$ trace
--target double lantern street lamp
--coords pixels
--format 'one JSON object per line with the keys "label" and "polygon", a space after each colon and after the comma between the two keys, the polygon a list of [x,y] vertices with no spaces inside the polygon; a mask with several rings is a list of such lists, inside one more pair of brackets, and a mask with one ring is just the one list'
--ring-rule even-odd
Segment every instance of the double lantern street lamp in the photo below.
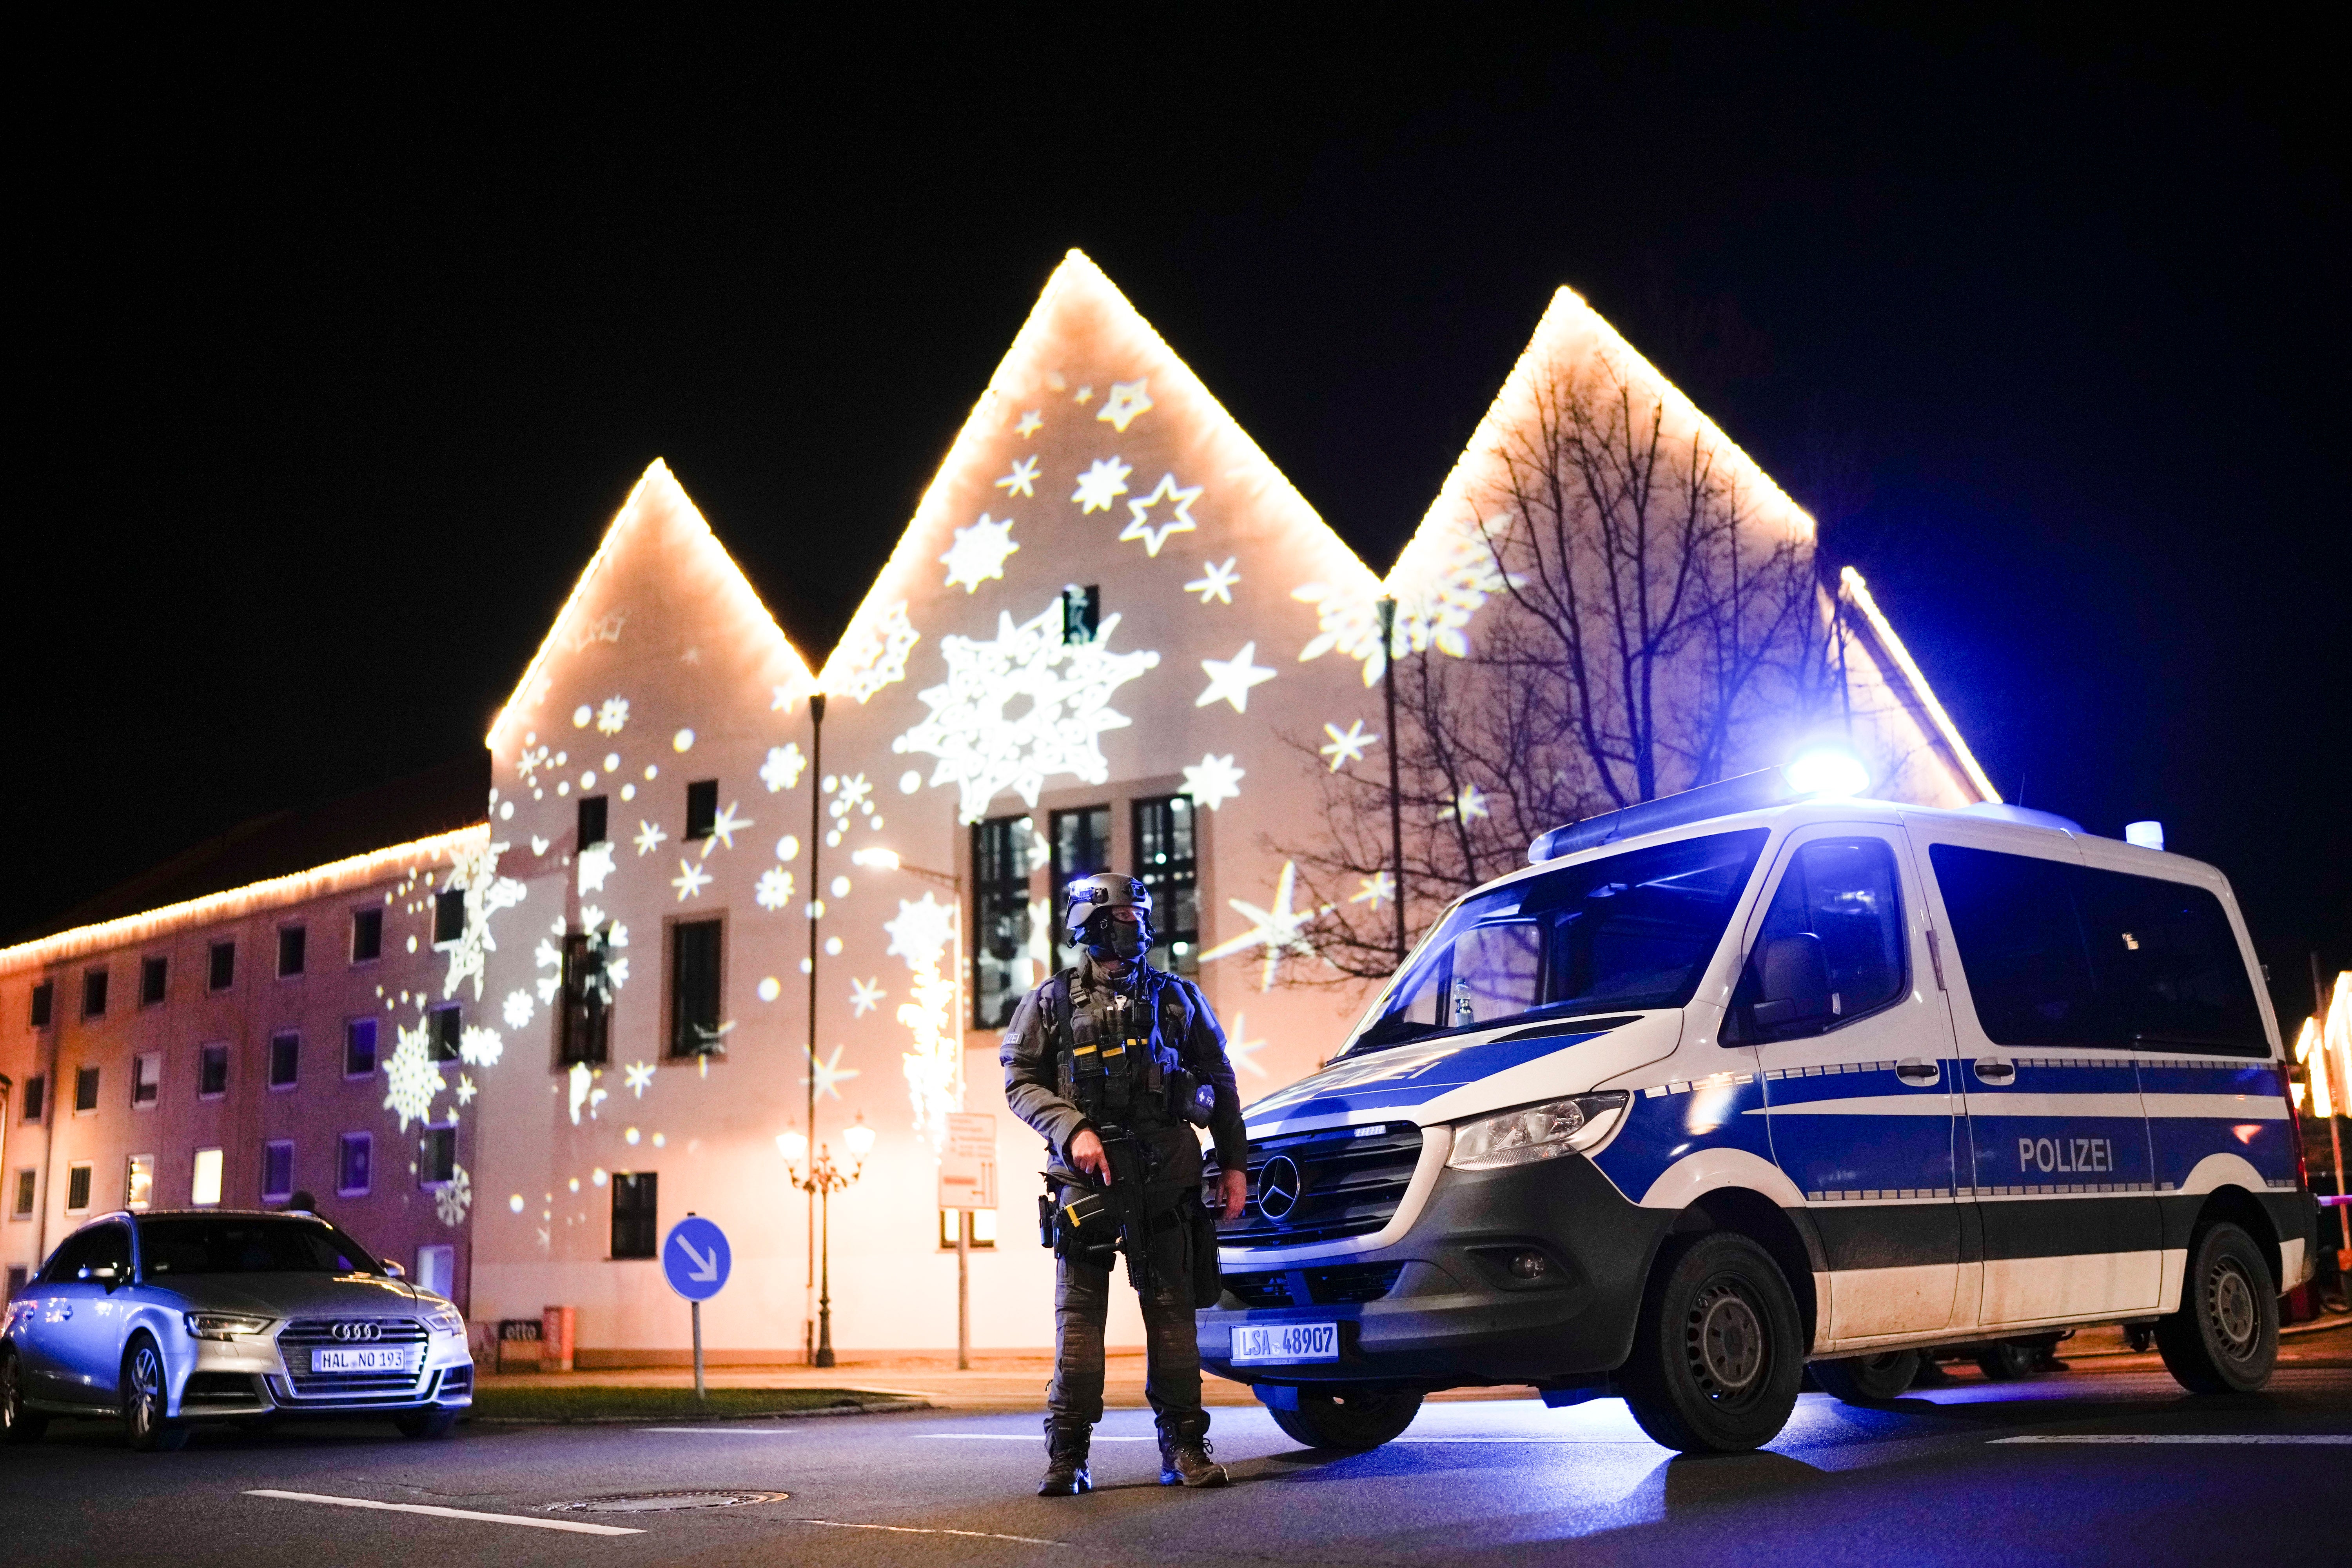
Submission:
{"label": "double lantern street lamp", "polygon": [[863,1122],[862,1115],[842,1133],[852,1163],[845,1172],[832,1161],[827,1144],[818,1144],[814,1161],[807,1160],[810,1143],[803,1134],[792,1131],[777,1136],[776,1144],[787,1165],[788,1179],[793,1186],[811,1195],[819,1206],[821,1268],[817,1343],[812,1363],[822,1368],[835,1364],[830,1333],[829,1256],[829,1198],[834,1193],[845,1191],[860,1178],[864,1161],[876,1143],[876,1131]]}

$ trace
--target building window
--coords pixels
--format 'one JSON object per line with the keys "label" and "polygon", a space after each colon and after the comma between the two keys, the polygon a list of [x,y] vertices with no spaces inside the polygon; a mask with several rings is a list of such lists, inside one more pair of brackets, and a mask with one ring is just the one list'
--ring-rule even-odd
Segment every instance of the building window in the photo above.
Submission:
{"label": "building window", "polygon": [[577,803],[577,848],[585,848],[607,842],[607,797],[600,796],[582,797]]}
{"label": "building window", "polygon": [[105,1014],[108,997],[108,972],[102,968],[87,971],[84,975],[84,994],[81,1016],[84,1020],[100,1018]]}
{"label": "building window", "polygon": [[657,1256],[657,1173],[614,1173],[612,1179],[611,1256],[614,1258],[652,1258]]}
{"label": "building window", "polygon": [[425,1127],[420,1138],[418,1172],[419,1186],[436,1187],[455,1180],[457,1159],[457,1126],[450,1124]]}
{"label": "building window", "polygon": [[279,978],[298,977],[304,973],[307,944],[307,933],[305,926],[294,925],[280,928],[278,932],[278,974]]}
{"label": "building window", "polygon": [[68,1188],[66,1207],[67,1214],[85,1214],[89,1210],[93,1165],[86,1161],[68,1164]]}
{"label": "building window", "polygon": [[27,1077],[25,1088],[22,1118],[26,1122],[40,1122],[44,1118],[46,1104],[46,1078],[43,1074]]}
{"label": "building window", "polygon": [[722,921],[680,921],[671,927],[670,1005],[670,1055],[677,1057],[706,1057],[724,1053],[720,1016]]}
{"label": "building window", "polygon": [[295,1031],[274,1035],[269,1041],[268,1073],[268,1086],[274,1089],[292,1088],[298,1083],[299,1075],[299,1037]]}
{"label": "building window", "polygon": [[354,911],[352,923],[351,961],[353,964],[371,963],[380,958],[382,950],[383,910],[371,908]]}
{"label": "building window", "polygon": [[600,1067],[607,1062],[611,1001],[610,984],[605,973],[605,949],[603,942],[588,932],[572,932],[565,935],[562,959],[562,1005],[558,1014],[559,1061],[562,1065],[584,1064]]}
{"label": "building window", "polygon": [[223,1168],[223,1151],[218,1148],[197,1149],[194,1157],[192,1173],[191,1202],[194,1206],[215,1206],[222,1201]]}
{"label": "building window", "polygon": [[32,1214],[36,1198],[37,1184],[37,1168],[25,1167],[17,1170],[11,1207],[11,1218],[19,1220],[28,1219]]}
{"label": "building window", "polygon": [[995,1028],[1007,1024],[1020,997],[1045,977],[1037,973],[1039,951],[1050,955],[1051,948],[1033,920],[1031,891],[1033,819],[1024,816],[989,818],[971,826],[971,856],[974,881],[974,1028]]}
{"label": "building window", "polygon": [[370,1190],[372,1175],[372,1134],[362,1132],[344,1132],[340,1138],[338,1163],[338,1195],[347,1197],[366,1195]]}
{"label": "building window", "polygon": [[347,1021],[343,1073],[347,1079],[365,1079],[373,1077],[377,1065],[377,1021],[371,1017]]}
{"label": "building window", "polygon": [[168,958],[163,955],[153,955],[142,959],[141,970],[140,1004],[142,1007],[161,1004],[165,998],[168,973]]}
{"label": "building window", "polygon": [[455,1247],[447,1244],[426,1244],[417,1247],[414,1282],[419,1289],[445,1298],[451,1298],[454,1292]]}
{"label": "building window", "polygon": [[29,1026],[36,1030],[50,1026],[53,1016],[54,995],[54,982],[44,980],[31,988]]}
{"label": "building window", "polygon": [[718,780],[693,781],[688,784],[686,821],[684,837],[688,840],[706,839],[711,837],[716,820],[718,805]]}
{"label": "building window", "polygon": [[100,1069],[98,1066],[86,1066],[77,1068],[74,1109],[77,1114],[97,1111],[99,1100]]}
{"label": "building window", "polygon": [[260,1196],[265,1201],[282,1202],[291,1196],[293,1189],[294,1142],[289,1140],[266,1142],[263,1146]]}
{"label": "building window", "polygon": [[956,1248],[958,1222],[960,1215],[964,1222],[969,1246],[973,1248],[993,1248],[997,1241],[996,1210],[940,1210],[939,1215],[938,1239],[941,1250],[952,1251]]}
{"label": "building window", "polygon": [[1063,641],[1071,647],[1095,642],[1100,627],[1100,591],[1098,585],[1070,584],[1062,591],[1063,620]]}
{"label": "building window", "polygon": [[434,943],[436,947],[460,941],[464,934],[466,923],[465,896],[463,889],[452,888],[435,894]]}
{"label": "building window", "polygon": [[138,1054],[132,1060],[131,1102],[134,1107],[149,1107],[158,1103],[163,1061],[161,1051]]}
{"label": "building window", "polygon": [[217,1042],[201,1046],[199,1053],[199,1097],[203,1099],[219,1098],[226,1093],[228,1079],[229,1050],[226,1043]]}
{"label": "building window", "polygon": [[1137,875],[1152,895],[1155,941],[1149,962],[1164,970],[1185,973],[1197,972],[1199,920],[1197,822],[1194,804],[1189,796],[1175,795],[1134,802],[1133,812]]}
{"label": "building window", "polygon": [[209,949],[208,984],[210,991],[218,992],[230,988],[234,983],[236,962],[236,942],[232,940],[212,942]]}
{"label": "building window", "polygon": [[134,1154],[128,1157],[126,1173],[125,1206],[134,1212],[148,1209],[152,1203],[155,1156],[152,1154]]}
{"label": "building window", "polygon": [[461,1037],[461,1014],[459,1005],[450,1005],[433,1009],[428,1015],[429,1035],[428,1058],[437,1062],[459,1060]]}
{"label": "building window", "polygon": [[1110,869],[1110,808],[1107,805],[1052,813],[1051,820],[1053,884],[1049,902],[1058,917],[1069,885],[1072,881]]}

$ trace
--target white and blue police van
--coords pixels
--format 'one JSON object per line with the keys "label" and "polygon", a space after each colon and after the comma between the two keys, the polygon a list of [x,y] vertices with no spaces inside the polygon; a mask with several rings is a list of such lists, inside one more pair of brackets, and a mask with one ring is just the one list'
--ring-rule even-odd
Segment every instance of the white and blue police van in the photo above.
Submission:
{"label": "white and blue police van", "polygon": [[1220,1236],[1223,1296],[1197,1321],[1204,1363],[1253,1387],[1287,1434],[1312,1446],[1367,1449],[1401,1435],[1432,1390],[1531,1384],[1553,1405],[1618,1394],[1655,1440],[1689,1453],[1750,1449],[1782,1429],[1806,1373],[1841,1400],[1882,1403],[1911,1385],[1924,1349],[2112,1322],[2151,1331],[2173,1375],[2198,1393],[2258,1389],[2276,1359],[2279,1295],[2307,1278],[2317,1231],[2275,1020],[2226,879],[2193,859],[2092,836],[2063,817],[1993,804],[1949,811],[1801,793],[1771,769],[1553,830],[1535,842],[1528,865],[1452,905],[1323,1069],[1247,1108],[1249,1204]]}

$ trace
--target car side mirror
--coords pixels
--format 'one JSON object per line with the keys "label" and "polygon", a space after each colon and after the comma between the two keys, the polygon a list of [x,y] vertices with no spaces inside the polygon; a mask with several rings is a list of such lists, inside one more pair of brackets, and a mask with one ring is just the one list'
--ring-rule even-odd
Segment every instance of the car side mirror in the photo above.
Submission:
{"label": "car side mirror", "polygon": [[1831,1016],[1835,1010],[1824,952],[1819,937],[1808,931],[1769,941],[1758,955],[1759,975],[1753,1016],[1759,1028],[1771,1029]]}
{"label": "car side mirror", "polygon": [[382,1265],[383,1271],[387,1277],[396,1279],[404,1278],[407,1270],[397,1261],[383,1260]]}
{"label": "car side mirror", "polygon": [[119,1279],[120,1272],[115,1265],[110,1264],[101,1264],[94,1266],[86,1266],[81,1271],[81,1277],[89,1280],[111,1286]]}

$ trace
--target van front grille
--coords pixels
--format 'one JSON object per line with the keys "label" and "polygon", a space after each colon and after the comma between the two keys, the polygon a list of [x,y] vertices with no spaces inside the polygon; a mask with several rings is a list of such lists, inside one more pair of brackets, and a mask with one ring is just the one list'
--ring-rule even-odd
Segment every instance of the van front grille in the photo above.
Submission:
{"label": "van front grille", "polygon": [[[1248,1146],[1249,1199],[1240,1224],[1220,1233],[1220,1245],[1230,1247],[1287,1247],[1378,1232],[1394,1216],[1418,1164],[1423,1137],[1418,1125],[1408,1122],[1335,1129],[1253,1142]],[[1278,1160],[1289,1163],[1277,1172],[1284,1180],[1295,1176],[1297,1190],[1286,1210],[1273,1216],[1264,1211],[1266,1170]]]}

